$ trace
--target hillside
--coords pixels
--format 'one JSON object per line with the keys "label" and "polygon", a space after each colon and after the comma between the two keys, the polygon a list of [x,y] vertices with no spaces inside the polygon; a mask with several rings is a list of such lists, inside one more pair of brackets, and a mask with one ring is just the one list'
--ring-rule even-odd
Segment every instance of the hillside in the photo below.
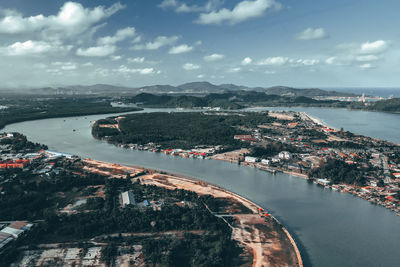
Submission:
{"label": "hillside", "polygon": [[317,106],[336,105],[337,101],[322,101],[303,96],[283,96],[267,94],[262,92],[246,91],[239,91],[237,92],[231,91],[224,93],[211,93],[203,97],[197,96],[190,96],[182,95],[178,96],[166,95],[159,95],[144,93],[139,94],[133,97],[125,98],[123,102],[130,103],[134,103],[144,107],[182,108],[219,107],[225,109],[239,109],[245,107],[254,105],[273,106]]}
{"label": "hillside", "polygon": [[162,94],[202,94],[219,93],[248,91],[263,92],[271,95],[288,96],[304,96],[308,97],[325,96],[353,96],[355,95],[342,92],[330,91],[314,88],[307,88],[301,89],[283,86],[265,87],[250,87],[241,85],[229,84],[223,84],[217,85],[204,81],[200,82],[193,82],[182,84],[177,86],[167,85],[154,85],[139,87],[132,87],[118,86],[103,84],[98,84],[86,86],[79,85],[62,87],[49,87],[33,89],[29,90],[28,92],[36,94],[59,94],[104,95],[110,96],[115,94],[122,95],[136,95],[141,93]]}
{"label": "hillside", "polygon": [[367,108],[369,110],[379,111],[392,112],[400,112],[400,98],[395,98],[391,99],[378,101],[374,103]]}

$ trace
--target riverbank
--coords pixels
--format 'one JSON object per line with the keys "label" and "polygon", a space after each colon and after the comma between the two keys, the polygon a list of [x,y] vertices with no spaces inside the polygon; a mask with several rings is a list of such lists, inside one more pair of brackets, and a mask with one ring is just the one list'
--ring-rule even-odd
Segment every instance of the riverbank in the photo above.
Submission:
{"label": "riverbank", "polygon": [[[222,214],[211,212],[216,216],[222,218],[232,229],[232,238],[240,244],[246,249],[252,251],[253,255],[253,261],[252,266],[271,266],[275,265],[284,266],[303,266],[301,255],[295,241],[285,227],[281,225],[277,219],[263,208],[247,199],[239,195],[212,184],[201,181],[197,179],[180,175],[162,172],[152,169],[148,169],[136,166],[128,166],[98,161],[90,159],[84,160],[86,171],[107,175],[117,178],[126,178],[127,174],[131,175],[133,181],[140,180],[141,184],[153,185],[166,188],[171,190],[182,189],[192,191],[200,195],[211,195],[216,198],[222,198],[239,203],[251,210],[251,214],[236,213]],[[233,223],[228,222],[225,218],[229,217],[234,218]]]}
{"label": "riverbank", "polygon": [[[164,143],[152,143],[157,139],[158,131],[152,132],[153,129],[169,129],[170,138],[175,138],[179,134],[174,132],[177,122],[177,118],[168,114],[160,115],[164,119],[154,121],[148,116],[145,121],[139,116],[124,122],[126,129],[120,130],[121,117],[97,121],[93,126],[92,137],[126,148],[162,153],[185,158],[214,159],[254,167],[274,174],[279,172],[307,179],[313,179],[326,188],[347,192],[369,201],[383,206],[400,214],[400,203],[396,195],[400,180],[393,176],[400,171],[400,164],[396,163],[396,153],[400,152],[398,145],[386,141],[342,131],[327,125],[321,120],[304,112],[281,112],[265,113],[265,116],[275,118],[270,120],[262,118],[262,122],[257,121],[257,124],[248,124],[245,118],[249,114],[237,113],[241,118],[240,125],[223,125],[228,129],[240,129],[235,133],[230,133],[231,137],[221,138],[222,142],[217,145],[192,145],[185,144],[193,136],[185,130],[185,136],[178,138],[176,142]],[[226,151],[224,144],[231,142],[238,142],[235,147],[240,149]],[[140,143],[134,144],[116,140],[129,140],[129,135],[137,134],[137,138],[130,141]],[[223,121],[232,114],[217,113],[218,118]],[[346,169],[348,174],[340,174],[337,166]],[[144,131],[135,131],[142,125],[148,129]],[[391,159],[383,156],[389,152],[393,153]],[[249,115],[248,121],[261,118]],[[127,127],[133,120],[136,127]],[[193,123],[196,129],[201,132],[201,127]],[[149,120],[155,125],[147,127]],[[99,132],[107,132],[107,135],[98,135]],[[147,138],[147,133],[156,138]],[[168,120],[172,125],[163,123]],[[209,117],[214,114],[204,113]],[[182,145],[184,149],[176,148]],[[324,169],[328,165],[329,170]]]}

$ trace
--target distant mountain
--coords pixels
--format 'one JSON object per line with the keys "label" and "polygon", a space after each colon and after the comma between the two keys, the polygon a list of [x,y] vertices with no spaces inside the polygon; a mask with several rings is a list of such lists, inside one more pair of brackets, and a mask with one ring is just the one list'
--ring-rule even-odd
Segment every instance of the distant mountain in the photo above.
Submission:
{"label": "distant mountain", "polygon": [[201,93],[205,93],[216,92],[221,91],[221,88],[219,86],[212,84],[208,82],[192,82],[190,83],[186,83],[178,86],[178,88],[182,89],[185,91],[197,92]]}
{"label": "distant mountain", "polygon": [[245,86],[241,86],[240,84],[240,86],[232,84],[222,84],[218,86],[219,88],[224,89],[231,91],[246,90],[251,90],[253,89]]}
{"label": "distant mountain", "polygon": [[139,93],[174,93],[180,90],[177,89],[179,88],[169,85],[154,85],[150,86],[145,86],[140,88],[134,89]]}
{"label": "distant mountain", "polygon": [[400,112],[400,98],[392,98],[394,99],[390,99],[378,101],[370,104],[367,108],[367,109],[376,111],[393,112]]}
{"label": "distant mountain", "polygon": [[242,85],[226,84],[217,85],[204,81],[201,82],[196,82],[186,83],[178,86],[164,85],[155,85],[136,88],[103,84],[98,84],[87,86],[75,85],[77,86],[57,87],[52,87],[33,89],[30,91],[36,94],[85,94],[108,95],[118,94],[125,95],[134,95],[142,93],[161,94],[205,94],[218,93],[218,94],[230,92],[251,91],[262,92],[271,95],[298,97],[296,96],[314,97],[321,96],[325,97],[330,96],[354,96],[356,95],[342,92],[330,91],[314,88],[301,89],[282,86],[276,86],[267,88],[259,87],[247,87]]}
{"label": "distant mountain", "polygon": [[305,89],[300,89],[282,86],[275,86],[273,87],[267,88],[265,92],[268,94],[274,95],[287,96],[304,96],[308,97],[325,96],[355,96],[354,94],[344,93],[345,92],[328,91],[320,89],[315,88]]}

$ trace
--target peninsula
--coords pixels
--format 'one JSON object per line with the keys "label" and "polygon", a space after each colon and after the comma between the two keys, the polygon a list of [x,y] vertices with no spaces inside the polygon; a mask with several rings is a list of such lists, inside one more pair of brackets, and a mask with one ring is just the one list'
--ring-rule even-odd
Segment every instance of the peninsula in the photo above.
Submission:
{"label": "peninsula", "polygon": [[296,243],[284,227],[265,209],[238,195],[200,180],[140,167],[101,162],[46,150],[45,146],[29,142],[23,135],[16,133],[5,133],[0,135],[1,151],[0,178],[0,249],[1,265],[32,266],[55,265],[114,266],[142,266],[153,265],[186,266],[191,264],[206,266],[302,266],[302,260]]}
{"label": "peninsula", "polygon": [[153,151],[188,158],[206,158],[223,160],[256,167],[274,173],[279,171],[309,179],[327,188],[350,193],[374,203],[384,206],[398,213],[400,212],[399,200],[400,166],[399,158],[400,148],[398,144],[376,139],[329,127],[318,120],[309,116],[305,113],[289,112],[207,112],[181,112],[171,113],[133,114],[99,120],[93,125],[92,132],[93,136],[127,148]]}

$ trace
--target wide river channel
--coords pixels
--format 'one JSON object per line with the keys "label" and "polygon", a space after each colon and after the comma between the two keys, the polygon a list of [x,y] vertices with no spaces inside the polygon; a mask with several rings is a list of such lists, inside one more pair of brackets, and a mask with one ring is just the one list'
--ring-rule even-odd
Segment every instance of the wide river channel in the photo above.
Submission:
{"label": "wide river channel", "polygon": [[[50,150],[58,151],[109,162],[142,166],[199,178],[221,186],[245,197],[267,209],[286,226],[299,245],[305,266],[337,267],[342,266],[399,266],[400,258],[400,218],[393,212],[353,196],[317,186],[304,179],[284,174],[273,175],[257,169],[219,161],[181,158],[162,154],[124,149],[92,138],[90,125],[92,121],[112,115],[94,115],[89,116],[48,119],[18,123],[7,126],[4,130],[8,132],[15,131],[25,134],[31,141],[47,144]],[[287,109],[306,112],[310,115],[318,118],[331,126],[400,143],[400,115],[336,109],[310,108],[273,108],[273,110]],[[152,112],[161,110],[147,109],[144,112]]]}

